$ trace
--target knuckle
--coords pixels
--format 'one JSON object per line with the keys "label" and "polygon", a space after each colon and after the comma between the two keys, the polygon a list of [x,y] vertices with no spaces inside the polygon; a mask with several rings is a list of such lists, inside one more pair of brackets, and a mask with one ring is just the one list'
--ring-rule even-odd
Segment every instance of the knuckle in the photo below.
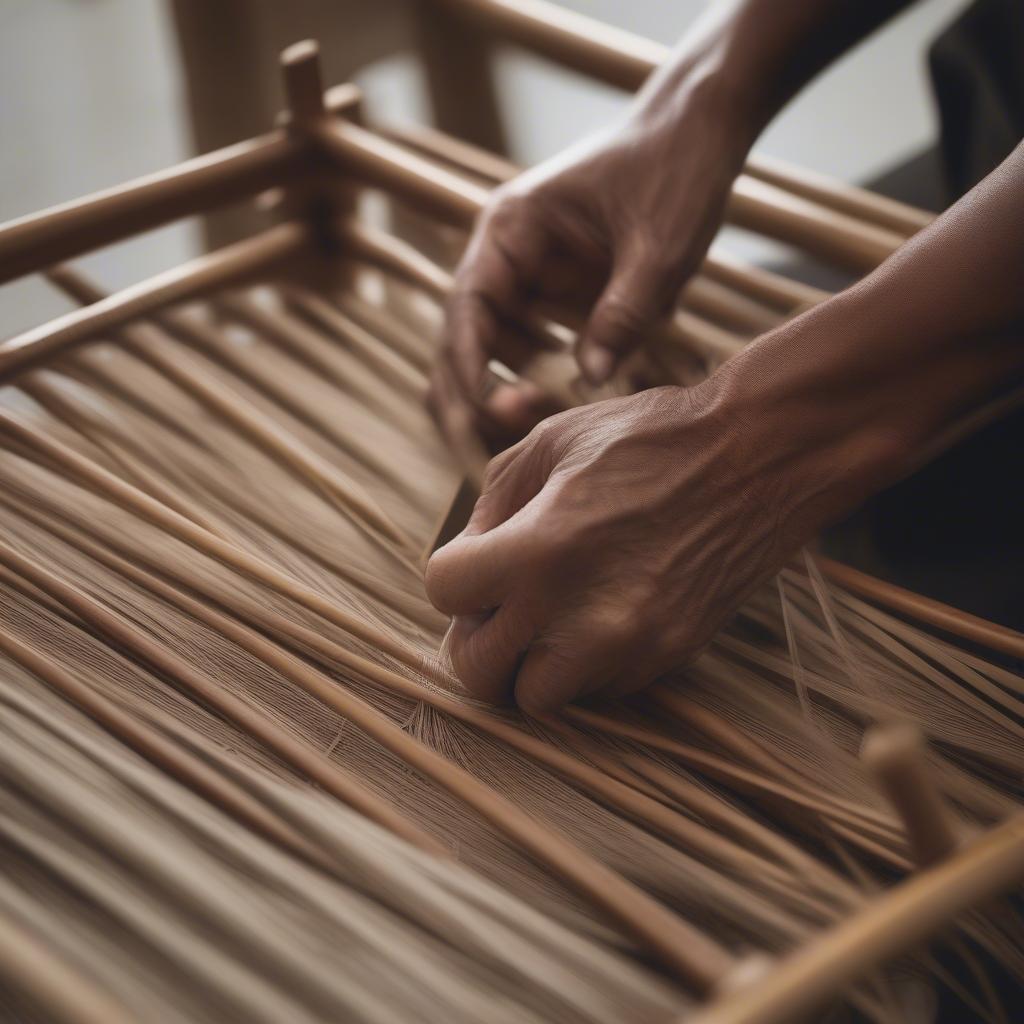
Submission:
{"label": "knuckle", "polygon": [[516,450],[518,446],[506,450],[491,458],[486,467],[482,483],[482,497],[498,488],[505,479],[506,480],[517,461],[521,452]]}
{"label": "knuckle", "polygon": [[570,409],[547,417],[541,420],[533,427],[525,440],[524,450],[529,450],[532,457],[545,460],[550,468],[551,463],[563,449],[566,442],[571,435],[570,425],[574,414],[578,410]]}
{"label": "knuckle", "polygon": [[553,422],[554,416],[540,421],[532,428],[526,439],[528,446],[534,450],[543,450],[550,446],[553,436],[555,428]]}
{"label": "knuckle", "polygon": [[644,633],[644,622],[642,614],[635,604],[629,601],[608,603],[592,612],[590,626],[595,636],[601,640],[603,647],[616,648],[632,643]]}
{"label": "knuckle", "polygon": [[633,335],[640,332],[646,327],[652,311],[641,308],[638,302],[631,297],[613,295],[606,298],[602,304],[598,325],[607,334],[612,334],[616,336]]}

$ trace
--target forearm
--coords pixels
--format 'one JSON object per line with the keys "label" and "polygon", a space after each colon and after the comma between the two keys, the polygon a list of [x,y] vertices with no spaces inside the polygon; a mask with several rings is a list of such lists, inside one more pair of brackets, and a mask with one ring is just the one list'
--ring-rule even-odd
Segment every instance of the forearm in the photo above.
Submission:
{"label": "forearm", "polygon": [[797,320],[759,339],[723,369],[717,385],[724,414],[761,425],[774,436],[762,438],[778,466],[789,459],[819,477],[814,498],[797,520],[813,527],[844,513],[861,498],[908,473],[958,436],[960,426],[985,406],[1024,386],[1024,143],[993,174],[865,280]]}
{"label": "forearm", "polygon": [[709,96],[744,136],[748,147],[774,115],[817,73],[899,11],[908,6],[912,0],[723,0],[711,6],[675,48],[672,58],[644,85],[634,107],[634,117],[641,120],[674,119],[698,92]]}

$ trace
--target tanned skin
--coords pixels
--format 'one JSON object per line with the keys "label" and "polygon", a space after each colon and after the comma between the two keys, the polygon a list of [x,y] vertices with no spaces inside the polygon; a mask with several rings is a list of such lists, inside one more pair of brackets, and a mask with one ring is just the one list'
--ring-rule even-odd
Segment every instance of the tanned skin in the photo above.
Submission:
{"label": "tanned skin", "polygon": [[758,133],[807,79],[906,4],[855,0],[747,0],[714,8],[645,87],[624,124],[517,179],[497,193],[477,226],[458,273],[447,325],[447,347],[435,373],[434,400],[457,404],[491,438],[527,436],[494,459],[467,530],[431,558],[425,582],[432,602],[454,618],[450,647],[455,670],[470,692],[496,703],[513,699],[528,712],[547,713],[585,694],[635,691],[693,659],[747,595],[821,529],[946,447],[992,405],[1024,387],[1024,143],[982,183],[860,283],[756,341],[696,388],[664,387],[543,418],[547,402],[531,385],[503,385],[481,398],[488,359],[504,357],[501,325],[531,309],[576,305],[585,315],[576,356],[592,381],[603,381],[673,303],[719,227],[730,186]]}

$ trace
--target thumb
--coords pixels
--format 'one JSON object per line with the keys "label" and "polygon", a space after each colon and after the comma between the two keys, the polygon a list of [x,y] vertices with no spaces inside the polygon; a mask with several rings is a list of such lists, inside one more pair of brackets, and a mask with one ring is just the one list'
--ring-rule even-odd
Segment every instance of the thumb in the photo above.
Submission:
{"label": "thumb", "polygon": [[507,595],[509,584],[522,560],[516,553],[521,549],[521,532],[514,521],[516,514],[535,497],[543,487],[545,477],[531,447],[527,447],[517,453],[514,448],[493,460],[486,474],[482,493],[478,499],[465,529],[431,556],[425,572],[426,595],[436,608],[449,615],[473,614],[498,607]]}
{"label": "thumb", "polygon": [[667,310],[675,294],[670,277],[666,272],[662,261],[648,256],[624,260],[617,266],[594,308],[578,342],[577,357],[584,374],[593,385],[602,384],[610,377],[622,360],[643,342],[644,335]]}

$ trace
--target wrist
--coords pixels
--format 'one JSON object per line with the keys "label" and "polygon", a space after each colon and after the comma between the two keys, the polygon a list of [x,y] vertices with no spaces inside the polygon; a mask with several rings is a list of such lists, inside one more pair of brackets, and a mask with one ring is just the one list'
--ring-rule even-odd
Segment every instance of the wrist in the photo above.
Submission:
{"label": "wrist", "polygon": [[[708,389],[707,407],[722,433],[741,438],[751,486],[761,493],[764,506],[773,508],[781,530],[794,548],[859,506],[867,497],[905,475],[924,434],[922,419],[907,399],[909,384],[861,353],[842,350],[825,319],[811,314],[769,333],[720,368],[705,384]],[[827,312],[838,320],[854,316],[845,297]]]}
{"label": "wrist", "polygon": [[727,38],[728,28],[724,26],[717,30],[704,34],[651,77],[636,98],[627,117],[627,126],[641,133],[659,133],[678,139],[681,146],[692,146],[695,136],[705,145],[716,136],[727,144],[737,155],[737,170],[770,116],[763,110],[763,98],[766,91],[732,55]]}
{"label": "wrist", "polygon": [[755,40],[728,3],[711,6],[678,46],[672,58],[649,78],[634,102],[630,120],[639,125],[663,127],[688,121],[694,117],[700,121],[723,126],[745,155],[766,125],[777,112],[781,101],[764,69],[763,33],[757,33]]}

